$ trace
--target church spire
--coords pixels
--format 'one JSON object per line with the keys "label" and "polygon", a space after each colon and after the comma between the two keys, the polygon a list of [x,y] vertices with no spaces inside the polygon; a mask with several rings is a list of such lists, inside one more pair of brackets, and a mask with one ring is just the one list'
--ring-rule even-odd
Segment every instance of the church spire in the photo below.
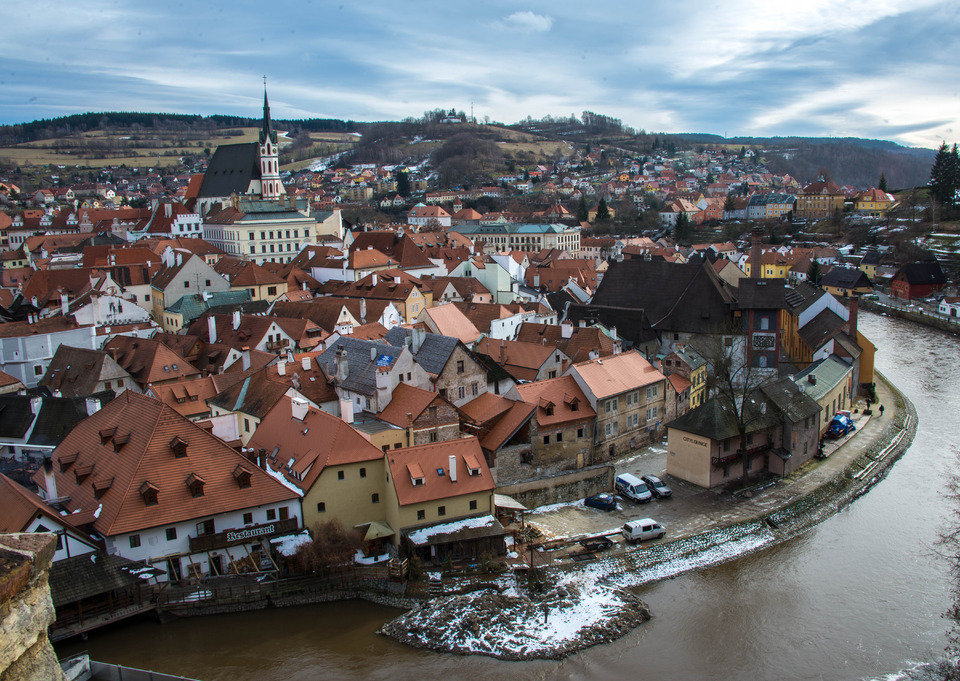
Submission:
{"label": "church spire", "polygon": [[264,94],[263,117],[262,127],[259,140],[261,144],[263,144],[268,141],[276,144],[277,140],[276,132],[272,130],[269,105],[266,88],[266,78],[264,75]]}

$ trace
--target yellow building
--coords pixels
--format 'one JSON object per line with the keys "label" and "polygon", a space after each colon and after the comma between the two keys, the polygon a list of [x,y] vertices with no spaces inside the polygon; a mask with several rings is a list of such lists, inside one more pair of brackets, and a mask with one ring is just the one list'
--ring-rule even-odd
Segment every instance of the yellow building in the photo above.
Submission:
{"label": "yellow building", "polygon": [[876,217],[884,216],[895,204],[895,200],[893,196],[876,188],[860,193],[855,199],[854,204],[854,209],[858,212],[867,214]]}
{"label": "yellow building", "polygon": [[828,218],[837,213],[843,211],[845,198],[843,191],[834,182],[816,182],[807,186],[797,197],[797,217],[820,219]]}

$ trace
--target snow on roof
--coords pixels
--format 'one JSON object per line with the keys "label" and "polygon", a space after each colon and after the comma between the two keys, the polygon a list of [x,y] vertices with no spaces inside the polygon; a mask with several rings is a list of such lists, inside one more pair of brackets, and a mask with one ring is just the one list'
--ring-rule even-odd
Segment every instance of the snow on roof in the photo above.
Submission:
{"label": "snow on roof", "polygon": [[497,522],[493,516],[489,515],[479,517],[467,518],[462,520],[426,527],[408,534],[408,539],[415,544],[425,544],[433,536],[444,534],[451,534],[461,530],[485,527],[491,526]]}

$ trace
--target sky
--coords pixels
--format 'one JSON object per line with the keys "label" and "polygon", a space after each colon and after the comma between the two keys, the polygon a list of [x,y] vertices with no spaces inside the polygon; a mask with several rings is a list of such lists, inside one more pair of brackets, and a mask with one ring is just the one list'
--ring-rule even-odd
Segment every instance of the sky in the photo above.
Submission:
{"label": "sky", "polygon": [[265,75],[274,118],[337,118],[361,121],[399,120],[439,108],[462,110],[480,119],[511,123],[530,117],[579,115],[586,110],[619,118],[627,125],[650,132],[703,132],[729,136],[850,136],[892,140],[908,146],[934,147],[960,138],[960,0],[764,0],[643,0],[522,2],[491,0],[470,3],[410,0],[349,2],[310,0],[147,2],[140,0],[2,0],[0,23],[4,28],[0,64],[0,125],[92,111],[131,111],[260,116]]}

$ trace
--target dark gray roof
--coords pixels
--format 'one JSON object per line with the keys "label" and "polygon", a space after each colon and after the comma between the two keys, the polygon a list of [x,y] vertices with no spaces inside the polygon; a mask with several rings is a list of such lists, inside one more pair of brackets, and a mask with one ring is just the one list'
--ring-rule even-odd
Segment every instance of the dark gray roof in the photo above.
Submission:
{"label": "dark gray roof", "polygon": [[656,338],[656,334],[644,310],[624,307],[570,304],[566,311],[566,319],[575,324],[583,321],[589,324],[600,323],[609,328],[616,327],[618,336],[623,340],[628,348],[644,344]]}
{"label": "dark gray roof", "polygon": [[[437,334],[427,333],[421,346],[414,356],[415,361],[426,371],[435,375],[440,375],[460,341],[454,337],[449,337]],[[403,347],[406,343],[406,338],[412,335],[412,330],[395,327],[386,334],[385,338],[390,344],[396,347]]]}
{"label": "dark gray roof", "polygon": [[11,439],[19,439],[24,437],[34,419],[31,409],[31,397],[24,395],[8,395],[0,395],[0,437]]}
{"label": "dark gray roof", "polygon": [[[752,393],[744,411],[747,433],[755,432],[780,423],[784,417],[796,422],[819,413],[820,407],[815,400],[806,395],[788,378],[782,378],[762,386]],[[736,414],[731,406],[727,406],[719,398],[712,398],[699,407],[667,424],[667,427],[721,441],[738,435]]]}
{"label": "dark gray roof", "polygon": [[234,193],[240,195],[247,192],[251,180],[260,180],[259,144],[254,143],[219,145],[209,163],[198,194],[199,198],[227,197]]}
{"label": "dark gray roof", "polygon": [[[851,364],[835,355],[830,355],[810,365],[795,375],[794,380],[797,384],[802,386],[804,393],[814,399],[819,399],[839,384],[851,371]],[[810,375],[814,377],[813,383],[809,379]]]}
{"label": "dark gray roof", "polygon": [[785,299],[789,309],[792,313],[797,315],[806,309],[827,292],[808,282],[802,282],[795,287],[786,291]]}
{"label": "dark gray roof", "polygon": [[[653,328],[667,331],[704,332],[728,326],[732,321],[732,308],[735,302],[732,291],[716,274],[709,263],[693,264],[678,264],[659,261],[628,260],[621,262],[613,262],[593,297],[590,307],[615,307],[638,310],[643,309]],[[620,328],[620,323],[603,321]]]}
{"label": "dark gray roof", "polygon": [[[388,343],[355,339],[348,337],[341,337],[316,358],[319,365],[326,371],[328,376],[334,376],[336,351],[342,347],[347,351],[348,376],[340,385],[343,389],[363,395],[372,395],[376,390],[376,371],[378,366],[392,369],[405,346],[396,347]],[[373,350],[376,357],[370,357]]]}
{"label": "dark gray roof", "polygon": [[928,262],[920,262],[903,265],[897,275],[902,274],[905,279],[911,284],[945,284],[946,280],[945,276],[938,262],[934,261]]}
{"label": "dark gray roof", "polygon": [[[72,557],[52,563],[49,573],[49,579],[53,604],[57,607],[91,597],[147,583],[134,573],[139,572],[145,576],[152,576],[164,572],[156,568],[147,568],[144,564],[116,555],[97,552]],[[143,599],[147,599],[146,592]]]}
{"label": "dark gray roof", "polygon": [[767,279],[741,278],[738,282],[737,297],[740,309],[782,309],[787,307],[787,302],[785,296],[785,279]]}
{"label": "dark gray roof", "polygon": [[846,289],[851,289],[861,287],[869,287],[872,285],[866,274],[859,269],[843,267],[833,267],[821,278],[820,285]]}
{"label": "dark gray roof", "polygon": [[[43,397],[42,406],[27,444],[54,446],[59,445],[77,423],[87,417],[86,396],[70,398]],[[114,399],[115,395],[114,391],[110,390],[92,394],[88,396],[99,400],[101,408]]]}
{"label": "dark gray roof", "polygon": [[811,350],[815,350],[820,347],[840,330],[845,322],[842,318],[830,309],[825,309],[799,329],[799,335]]}

